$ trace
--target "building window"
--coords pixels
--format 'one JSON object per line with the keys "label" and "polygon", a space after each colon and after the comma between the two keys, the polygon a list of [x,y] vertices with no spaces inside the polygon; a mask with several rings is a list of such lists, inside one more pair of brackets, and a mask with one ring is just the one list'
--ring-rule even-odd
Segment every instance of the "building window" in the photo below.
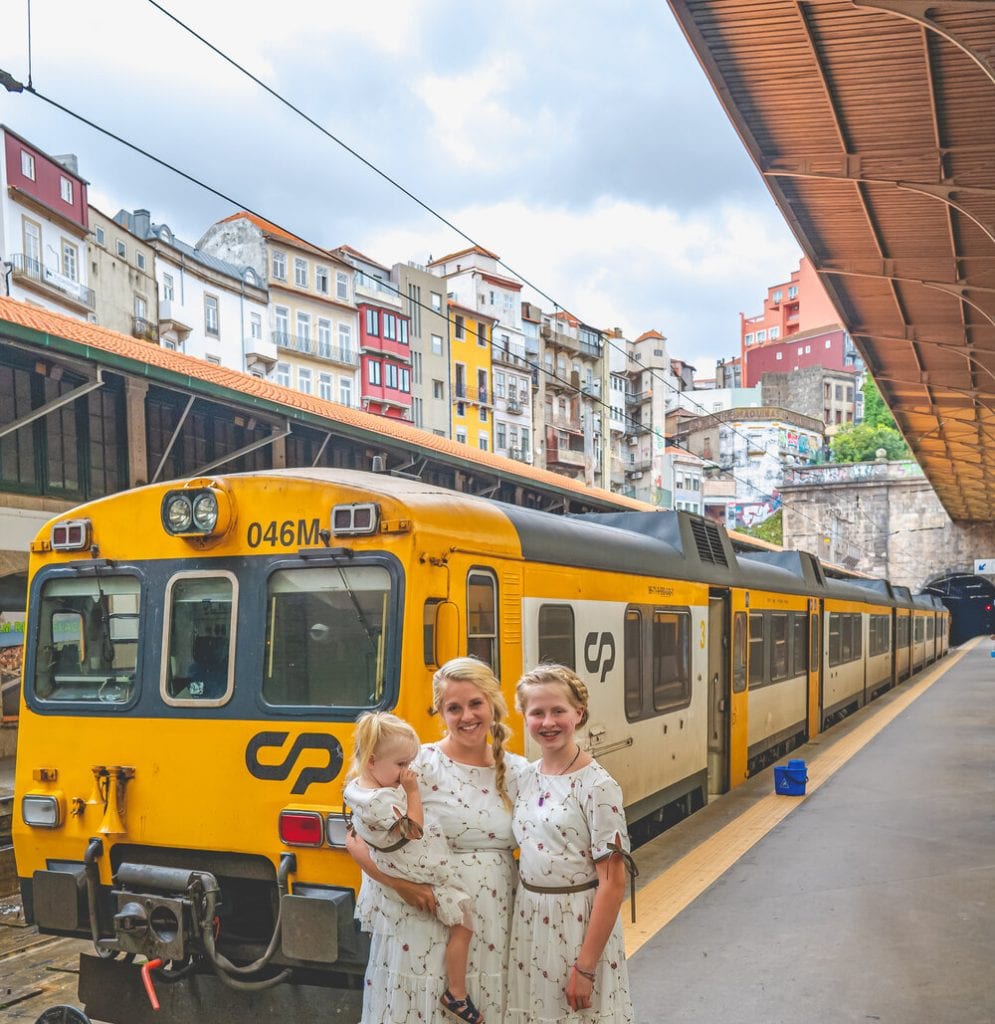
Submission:
{"label": "building window", "polygon": [[795,284],[788,287],[788,298],[793,299],[797,297],[798,293],[798,288]]}
{"label": "building window", "polygon": [[73,181],[64,176],[60,176],[60,196],[63,201],[69,205],[73,205],[74,199]]}
{"label": "building window", "polygon": [[134,313],[135,317],[144,320],[147,318],[147,303],[144,297],[135,294],[134,299]]}
{"label": "building window", "polygon": [[479,346],[486,346],[488,342],[487,335],[487,324],[480,322],[477,329],[477,340]]}
{"label": "building window", "polygon": [[295,258],[294,263],[295,280],[295,285],[302,288],[308,288],[308,268],[307,261],[301,258]]}
{"label": "building window", "polygon": [[382,317],[383,329],[383,338],[391,340],[396,340],[396,317],[385,312]]}
{"label": "building window", "polygon": [[773,292],[772,297],[772,301],[776,304],[780,303],[783,297],[783,293],[781,289],[778,289]]}
{"label": "building window", "polygon": [[63,240],[62,245],[62,264],[61,269],[63,276],[73,281],[77,280],[78,253],[75,245]]}
{"label": "building window", "polygon": [[442,336],[435,334],[431,334],[431,349],[432,353],[441,355],[443,351],[443,341]]}
{"label": "building window", "polygon": [[348,378],[340,378],[339,383],[339,403],[347,407],[352,406],[353,381]]}
{"label": "building window", "polygon": [[277,306],[274,309],[274,340],[277,345],[287,346],[289,343],[289,310],[287,307]]}
{"label": "building window", "polygon": [[825,347],[826,349],[830,349],[832,345],[831,339],[827,339],[825,342]]}
{"label": "building window", "polygon": [[140,252],[136,252],[136,265],[140,270],[144,270],[146,267],[146,259],[144,254]]}
{"label": "building window", "polygon": [[336,296],[339,300],[348,301],[348,276],[344,273],[340,272],[336,272]]}
{"label": "building window", "polygon": [[506,437],[506,425],[502,422],[496,422],[495,427],[496,435],[495,440],[497,450],[503,450],[507,448]]}
{"label": "building window", "polygon": [[381,363],[375,359],[368,362],[368,383],[378,387],[381,383]]}
{"label": "building window", "polygon": [[433,378],[433,398],[440,400],[444,398],[444,382]]}
{"label": "building window", "polygon": [[765,342],[767,338],[767,330],[761,330],[756,332],[756,340],[758,343]]}
{"label": "building window", "polygon": [[285,387],[290,387],[291,367],[289,363],[281,362],[277,362],[275,378],[278,385]]}
{"label": "building window", "polygon": [[352,345],[351,324],[339,324],[338,329],[339,345],[341,350],[340,355],[343,361],[351,361],[352,355],[351,351]]}
{"label": "building window", "polygon": [[775,327],[770,328],[769,335],[769,340],[775,340],[779,338],[780,332],[780,328],[777,326],[773,326]]}
{"label": "building window", "polygon": [[464,333],[464,319],[462,315],[456,315],[454,321],[455,324],[454,333],[456,340],[463,340],[465,336]]}
{"label": "building window", "polygon": [[218,337],[219,333],[219,317],[218,298],[210,295],[205,295],[205,331],[207,335]]}
{"label": "building window", "polygon": [[398,385],[398,368],[396,364],[390,363],[386,363],[384,370],[384,375],[385,385],[393,389],[397,389]]}
{"label": "building window", "polygon": [[456,436],[455,438],[458,443],[466,444],[466,432],[465,428],[461,427],[456,427]]}
{"label": "building window", "polygon": [[324,358],[331,358],[331,321],[320,317],[317,322],[317,347],[318,355]]}
{"label": "building window", "polygon": [[118,239],[116,242],[116,252],[118,257],[122,259],[127,259],[127,253],[126,244],[122,240]]}
{"label": "building window", "polygon": [[411,388],[410,373],[409,368],[401,367],[399,373],[399,390],[404,393],[410,393]]}
{"label": "building window", "polygon": [[442,298],[440,293],[431,292],[430,295],[432,309],[437,312],[441,312],[442,308]]}
{"label": "building window", "polygon": [[35,160],[33,155],[22,149],[21,154],[21,172],[24,177],[34,181],[35,179]]}
{"label": "building window", "polygon": [[254,339],[262,339],[262,318],[260,313],[250,313],[250,337]]}
{"label": "building window", "polygon": [[287,277],[287,269],[286,256],[283,252],[274,251],[272,255],[272,276],[278,280],[285,281]]}
{"label": "building window", "polygon": [[408,321],[399,317],[398,320],[398,340],[403,345],[409,345],[408,328]]}
{"label": "building window", "polygon": [[26,218],[22,218],[24,242],[24,250],[26,269],[30,274],[41,275],[41,230],[40,225]]}
{"label": "building window", "polygon": [[323,294],[328,294],[329,290],[329,271],[326,267],[317,266],[315,270],[315,287],[317,291]]}
{"label": "building window", "polygon": [[312,393],[312,370],[305,368],[298,368],[298,389],[301,393],[309,395]]}
{"label": "building window", "polygon": [[310,351],[310,337],[311,319],[310,314],[299,312],[296,315],[296,331],[299,345],[306,351]]}
{"label": "building window", "polygon": [[370,336],[379,336],[379,316],[378,311],[371,309],[366,309],[366,333]]}
{"label": "building window", "polygon": [[332,375],[328,373],[320,373],[318,380],[318,394],[321,399],[331,401],[333,392],[332,383]]}
{"label": "building window", "polygon": [[95,239],[97,243],[102,246],[105,244],[105,233],[102,227],[96,225],[94,228]]}
{"label": "building window", "polygon": [[484,434],[480,434],[478,438],[478,446],[480,450],[485,451],[489,451],[489,439],[488,435]]}
{"label": "building window", "polygon": [[174,297],[174,280],[171,274],[164,273],[162,286],[163,292],[163,301],[172,301]]}

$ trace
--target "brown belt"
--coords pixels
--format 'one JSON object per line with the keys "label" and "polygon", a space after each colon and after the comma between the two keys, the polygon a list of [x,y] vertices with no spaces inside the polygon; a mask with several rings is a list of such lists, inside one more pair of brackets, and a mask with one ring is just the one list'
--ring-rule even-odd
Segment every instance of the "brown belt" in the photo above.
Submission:
{"label": "brown belt", "polygon": [[579,892],[597,888],[599,884],[597,879],[571,886],[549,887],[534,886],[528,883],[524,879],[519,878],[521,885],[527,890],[534,893],[547,894],[565,894]]}

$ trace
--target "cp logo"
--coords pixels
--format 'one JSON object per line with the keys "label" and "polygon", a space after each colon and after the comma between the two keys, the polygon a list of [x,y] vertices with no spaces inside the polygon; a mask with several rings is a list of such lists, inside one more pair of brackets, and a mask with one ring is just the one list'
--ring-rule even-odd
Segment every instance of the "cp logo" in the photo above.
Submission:
{"label": "cp logo", "polygon": [[[587,670],[591,673],[596,673],[601,669],[600,682],[604,682],[607,674],[614,666],[616,654],[614,636],[609,632],[604,632],[600,634],[596,632],[589,632],[586,637],[584,645],[584,657]],[[592,651],[596,646],[596,650],[592,657]]]}
{"label": "cp logo", "polygon": [[308,750],[318,750],[327,753],[327,763],[321,767],[309,767],[302,769],[291,790],[291,794],[303,794],[312,783],[327,782],[335,778],[340,771],[343,763],[343,752],[340,743],[334,736],[318,733],[303,733],[299,735],[282,762],[274,765],[261,764],[258,759],[258,752],[264,748],[282,748],[289,734],[288,732],[260,732],[251,738],[245,750],[245,763],[250,774],[259,779],[280,781],[287,779],[303,751]]}

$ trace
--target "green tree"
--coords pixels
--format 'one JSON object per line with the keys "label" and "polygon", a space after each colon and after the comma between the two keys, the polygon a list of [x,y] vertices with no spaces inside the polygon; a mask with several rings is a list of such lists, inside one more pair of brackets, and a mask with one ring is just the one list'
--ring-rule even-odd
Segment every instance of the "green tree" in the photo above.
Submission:
{"label": "green tree", "polygon": [[834,462],[843,463],[874,461],[879,449],[884,449],[887,459],[894,460],[908,458],[910,454],[908,448],[897,429],[885,426],[872,426],[865,422],[857,425],[849,424],[841,426],[831,438],[829,443]]}
{"label": "green tree", "polygon": [[871,427],[886,427],[897,431],[896,421],[884,401],[870,373],[865,373],[863,387],[863,423]]}
{"label": "green tree", "polygon": [[783,545],[783,511],[779,509],[761,523],[752,527],[747,527],[739,531],[748,535],[779,546]]}

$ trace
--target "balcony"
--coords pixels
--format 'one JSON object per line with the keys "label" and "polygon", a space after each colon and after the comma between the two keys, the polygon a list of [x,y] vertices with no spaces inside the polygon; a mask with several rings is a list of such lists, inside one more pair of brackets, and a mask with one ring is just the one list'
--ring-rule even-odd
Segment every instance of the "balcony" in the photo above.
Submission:
{"label": "balcony", "polygon": [[390,305],[400,309],[402,304],[401,299],[397,289],[388,283],[359,271],[354,271],[354,292],[357,303],[364,297],[371,298],[382,304]]}
{"label": "balcony", "polygon": [[12,254],[9,259],[12,266],[13,279],[25,286],[34,288],[42,292],[55,295],[92,311],[95,306],[95,296],[93,290],[53,268],[45,265],[38,260],[23,254]]}
{"label": "balcony", "polygon": [[560,466],[578,469],[583,469],[585,465],[585,452],[571,449],[556,442],[547,441],[546,450],[546,460],[547,466]]}
{"label": "balcony", "polygon": [[351,348],[344,347],[327,342],[317,340],[309,336],[300,336],[277,330],[272,333],[272,339],[277,348],[285,351],[298,353],[341,365],[352,367],[358,365],[358,352]]}
{"label": "balcony", "polygon": [[555,329],[548,323],[544,323],[540,329],[540,335],[547,344],[575,353],[580,352],[580,343],[578,339]]}
{"label": "balcony", "polygon": [[157,342],[159,337],[158,325],[150,321],[143,317],[135,316],[132,319],[132,324],[131,333],[133,337],[152,342]]}
{"label": "balcony", "polygon": [[551,418],[550,425],[555,428],[573,433],[583,433],[583,428],[581,423],[579,417],[565,416],[560,413],[553,413]]}
{"label": "balcony", "polygon": [[651,389],[645,391],[637,392],[626,391],[625,396],[625,400],[627,404],[638,404],[651,398],[652,398],[653,393]]}
{"label": "balcony", "polygon": [[496,364],[502,364],[523,369],[529,365],[524,354],[519,352],[502,348],[492,344],[492,362]]}
{"label": "balcony", "polygon": [[243,339],[243,348],[248,366],[261,365],[268,369],[277,361],[277,345],[260,337],[250,337]]}

